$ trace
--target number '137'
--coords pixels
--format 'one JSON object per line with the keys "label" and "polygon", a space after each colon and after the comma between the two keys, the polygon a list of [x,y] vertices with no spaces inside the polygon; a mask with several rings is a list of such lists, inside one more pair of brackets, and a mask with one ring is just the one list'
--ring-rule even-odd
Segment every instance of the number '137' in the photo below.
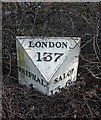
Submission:
{"label": "number '137'", "polygon": [[47,52],[41,53],[42,52],[37,52],[37,58],[38,56],[37,61],[39,62],[43,61],[41,60],[48,62],[52,60],[54,57],[54,62],[57,62],[59,58],[64,54],[62,53],[51,53]]}

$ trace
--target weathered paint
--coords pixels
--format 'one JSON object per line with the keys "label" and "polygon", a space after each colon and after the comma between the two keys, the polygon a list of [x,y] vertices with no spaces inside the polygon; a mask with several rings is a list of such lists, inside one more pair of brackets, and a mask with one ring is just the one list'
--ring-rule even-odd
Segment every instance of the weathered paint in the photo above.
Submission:
{"label": "weathered paint", "polygon": [[34,87],[45,94],[50,95],[56,93],[54,92],[59,92],[59,89],[69,84],[68,81],[73,83],[76,79],[78,65],[80,48],[80,38],[72,37],[49,37],[41,38],[23,37],[17,37],[17,48],[18,52],[17,53],[19,70],[19,81],[21,84],[25,84],[28,85],[33,84],[33,88]]}
{"label": "weathered paint", "polygon": [[[19,83],[22,84],[29,86],[31,84],[33,84],[33,87],[40,91],[41,92],[45,94],[47,94],[47,91],[48,87],[47,89],[48,86],[45,86],[41,84],[38,80],[38,79],[43,79],[45,85],[46,84],[47,85],[47,82],[38,69],[34,64],[33,62],[26,52],[21,45],[17,39],[16,41],[17,49],[21,51],[19,56],[18,52],[19,53],[18,51],[17,53],[17,57],[21,56],[23,53],[23,58],[20,62],[19,60],[21,59],[17,58],[18,62],[17,61],[18,65],[18,73]],[[20,69],[19,71],[19,67],[23,69],[23,71],[26,71],[26,70],[33,74],[34,75],[36,75],[37,79],[37,80],[33,79],[26,75],[26,72],[22,72]],[[24,64],[21,63],[24,61]]]}
{"label": "weathered paint", "polygon": [[[67,57],[61,65],[53,76],[49,84],[49,95],[51,95],[51,91],[53,90],[53,95],[55,92],[59,92],[59,89],[56,89],[59,85],[61,89],[63,87],[66,86],[66,83],[68,83],[68,81],[68,80],[72,82],[70,83],[74,83],[76,80],[77,76],[77,72],[79,59],[80,46],[79,48],[80,43],[74,48],[76,49],[74,49],[69,53]],[[65,78],[59,81],[55,82],[56,78],[60,79],[59,78],[61,75],[63,78],[64,73],[67,74],[68,74]],[[68,86],[70,84],[67,84],[67,85]],[[72,71],[71,72],[71,73],[68,72]]]}
{"label": "weathered paint", "polygon": [[[26,65],[24,55],[23,49],[21,45],[17,40],[16,43],[17,49],[16,47],[17,51],[17,62],[19,66],[25,66]],[[20,74],[21,76],[21,78],[25,79],[25,75],[24,74]]]}

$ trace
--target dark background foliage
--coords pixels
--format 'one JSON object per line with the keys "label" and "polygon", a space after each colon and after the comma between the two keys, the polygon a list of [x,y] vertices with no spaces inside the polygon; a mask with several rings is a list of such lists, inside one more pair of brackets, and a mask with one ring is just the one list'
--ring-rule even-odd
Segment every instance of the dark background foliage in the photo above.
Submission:
{"label": "dark background foliage", "polygon": [[[2,27],[3,31],[2,30],[3,39],[2,37],[3,49],[3,107],[3,118],[11,120],[13,119],[17,120],[24,119],[29,119],[33,118],[33,119],[62,118],[78,118],[82,119],[87,118],[89,119],[98,118],[100,119],[101,115],[100,106],[101,100],[100,96],[101,88],[100,89],[101,83],[101,44],[100,40],[101,34],[101,3],[99,2],[91,3],[87,2],[83,3],[60,3],[50,2],[46,3],[42,2],[30,3],[26,2],[18,3],[3,3],[3,11],[2,15],[3,15]],[[76,85],[68,87],[62,90],[62,92],[51,97],[48,97],[34,90],[29,89],[25,86],[18,85],[17,71],[16,50],[15,39],[16,41],[16,36],[25,36],[30,36],[37,37],[39,36],[44,38],[45,36],[54,37],[59,37],[76,36],[81,37],[81,47],[80,60],[77,80]]]}

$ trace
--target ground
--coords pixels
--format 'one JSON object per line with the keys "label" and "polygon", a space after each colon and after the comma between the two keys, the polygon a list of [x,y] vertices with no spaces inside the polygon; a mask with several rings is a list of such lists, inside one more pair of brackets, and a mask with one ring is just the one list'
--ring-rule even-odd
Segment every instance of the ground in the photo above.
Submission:
{"label": "ground", "polygon": [[[101,81],[101,46],[100,39],[101,33],[100,35],[101,25],[100,19],[101,7],[101,3],[88,3],[90,2],[84,3],[54,3],[48,2],[50,3],[3,3],[3,62],[3,86],[2,84],[3,92],[3,114],[2,119],[13,120],[22,120],[47,119],[51,118],[52,119],[65,119],[69,118],[80,119],[101,119],[101,87],[100,89],[101,84],[100,79]],[[17,72],[16,50],[15,39],[16,36],[24,36],[22,35],[35,36],[42,36],[40,37],[48,36],[57,37],[77,36],[81,37],[81,48],[79,64],[78,74],[76,83],[73,85],[62,89],[60,93],[54,95],[49,97],[38,92],[34,89],[23,86],[18,83]]]}

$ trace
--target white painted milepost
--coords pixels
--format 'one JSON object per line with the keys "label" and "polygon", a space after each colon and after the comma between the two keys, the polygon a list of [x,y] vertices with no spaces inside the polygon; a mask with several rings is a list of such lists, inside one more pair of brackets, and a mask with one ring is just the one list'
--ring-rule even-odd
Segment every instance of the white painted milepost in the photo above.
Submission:
{"label": "white painted milepost", "polygon": [[34,88],[45,94],[50,95],[55,94],[55,93],[60,91],[61,88],[67,86],[75,81],[76,79],[78,65],[80,48],[80,38],[76,37],[45,37],[43,38],[39,37],[35,37],[21,36],[17,36],[16,41],[17,54],[18,70],[18,74],[19,82],[28,86],[31,84],[32,84]]}

